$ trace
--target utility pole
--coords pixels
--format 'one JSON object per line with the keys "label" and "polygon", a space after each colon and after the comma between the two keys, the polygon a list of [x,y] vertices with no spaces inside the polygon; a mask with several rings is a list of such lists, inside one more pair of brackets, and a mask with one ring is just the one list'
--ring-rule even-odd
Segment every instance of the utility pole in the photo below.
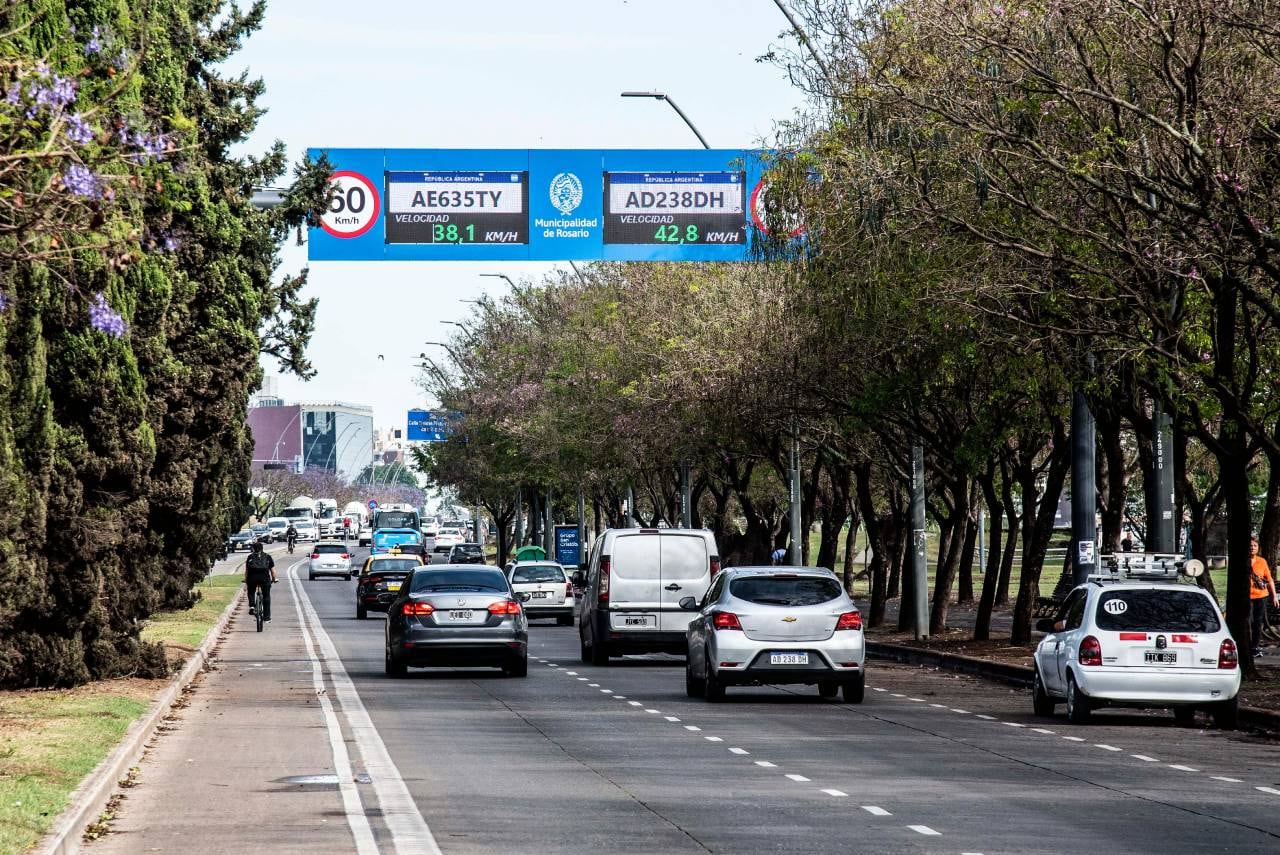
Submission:
{"label": "utility pole", "polygon": [[554,528],[552,506],[552,494],[551,489],[549,486],[546,491],[545,510],[545,517],[543,535],[544,549],[548,558],[553,560],[554,556]]}
{"label": "utility pole", "polygon": [[803,565],[803,552],[802,539],[805,534],[802,530],[802,518],[800,476],[800,458],[798,432],[793,422],[792,430],[789,474],[790,488],[790,518],[791,544],[790,565],[799,567]]}
{"label": "utility pole", "polygon": [[685,529],[692,529],[691,487],[690,482],[690,464],[688,460],[682,460],[680,464],[680,526]]}
{"label": "utility pole", "polygon": [[[910,602],[915,640],[928,639],[929,629],[926,537],[926,515],[923,447],[918,443],[913,443],[911,450],[910,508],[912,537]],[[902,603],[906,604],[909,600],[904,596]]]}
{"label": "utility pole", "polygon": [[515,548],[519,548],[523,544],[524,532],[524,522],[522,496],[522,488],[518,486],[516,489],[515,500],[515,509],[514,532]]}
{"label": "utility pole", "polygon": [[586,534],[585,499],[583,488],[579,485],[577,491],[577,507],[578,529],[579,557],[579,562],[582,564],[586,554],[586,543],[587,539]]}
{"label": "utility pole", "polygon": [[1168,554],[1177,552],[1174,513],[1174,467],[1172,437],[1172,417],[1164,411],[1162,402],[1157,398],[1154,402],[1152,423],[1153,463],[1153,488],[1151,493],[1156,500],[1155,507],[1149,511],[1147,528],[1149,540],[1147,551]]}
{"label": "utility pole", "polygon": [[629,481],[626,486],[626,528],[632,528],[636,527],[636,517],[634,507],[635,498],[633,486]]}
{"label": "utility pole", "polygon": [[[1095,422],[1083,391],[1077,388],[1073,393],[1071,423],[1072,461],[1072,539],[1073,581],[1077,585],[1087,582],[1088,576],[1096,571],[1097,563],[1096,549]],[[1095,361],[1090,353],[1087,357],[1088,368],[1091,372]]]}

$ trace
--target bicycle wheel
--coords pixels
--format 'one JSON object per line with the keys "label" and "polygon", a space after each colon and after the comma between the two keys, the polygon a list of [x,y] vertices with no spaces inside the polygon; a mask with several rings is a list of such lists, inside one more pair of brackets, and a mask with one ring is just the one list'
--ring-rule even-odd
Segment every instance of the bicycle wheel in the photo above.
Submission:
{"label": "bicycle wheel", "polygon": [[262,632],[264,627],[263,602],[262,591],[260,587],[255,589],[254,598],[254,608],[256,619],[256,632]]}

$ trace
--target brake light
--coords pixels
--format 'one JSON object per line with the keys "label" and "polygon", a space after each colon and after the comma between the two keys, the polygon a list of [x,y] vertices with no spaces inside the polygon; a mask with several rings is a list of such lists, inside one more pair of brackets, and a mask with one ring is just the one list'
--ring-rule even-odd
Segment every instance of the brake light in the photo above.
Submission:
{"label": "brake light", "polygon": [[428,603],[410,601],[405,603],[402,607],[402,614],[408,616],[428,616],[432,614],[434,610],[432,605]]}
{"label": "brake light", "polygon": [[345,560],[349,560],[350,558],[350,554],[348,553],[342,553],[340,557]]}
{"label": "brake light", "polygon": [[598,593],[598,602],[603,605],[609,604],[610,579],[610,572],[611,558],[603,555],[600,559],[600,573]]}
{"label": "brake light", "polygon": [[736,614],[729,612],[714,611],[712,614],[714,629],[718,630],[736,630],[741,631],[742,627]]}
{"label": "brake light", "polygon": [[515,615],[520,614],[521,610],[519,603],[511,600],[490,603],[487,610],[492,614],[497,615],[507,615],[505,614]]}
{"label": "brake light", "polygon": [[1218,661],[1218,669],[1235,669],[1238,665],[1238,655],[1236,646],[1233,640],[1229,638],[1221,642]]}
{"label": "brake light", "polygon": [[310,556],[311,559],[318,559],[321,555],[317,552],[313,552]]}
{"label": "brake light", "polygon": [[1171,642],[1174,643],[1192,644],[1197,643],[1198,638],[1194,635],[1180,634],[1173,634],[1171,637]]}
{"label": "brake light", "polygon": [[566,583],[565,593],[565,597],[571,597],[573,594],[573,588],[572,583]]}
{"label": "brake light", "polygon": [[862,619],[859,611],[851,611],[840,615],[835,628],[837,630],[862,630]]}
{"label": "brake light", "polygon": [[721,570],[721,564],[719,556],[711,556],[710,561],[710,575],[713,580]]}
{"label": "brake light", "polygon": [[1078,661],[1081,666],[1101,666],[1102,662],[1102,650],[1099,640],[1093,636],[1087,636],[1081,642],[1078,653]]}

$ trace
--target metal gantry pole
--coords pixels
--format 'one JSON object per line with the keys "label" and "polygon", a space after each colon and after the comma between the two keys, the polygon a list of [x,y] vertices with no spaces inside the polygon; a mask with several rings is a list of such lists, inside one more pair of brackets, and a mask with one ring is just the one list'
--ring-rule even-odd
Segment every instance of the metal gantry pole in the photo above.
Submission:
{"label": "metal gantry pole", "polygon": [[1095,455],[1096,451],[1095,422],[1086,397],[1082,390],[1073,391],[1071,423],[1072,459],[1072,536],[1073,582],[1078,585],[1087,582],[1088,576],[1096,571],[1097,564],[1096,547],[1096,514]]}
{"label": "metal gantry pole", "polygon": [[915,640],[923,640],[929,636],[925,491],[923,446],[914,443],[911,449],[910,507],[912,536],[910,602]]}
{"label": "metal gantry pole", "polygon": [[1157,399],[1154,403],[1152,423],[1153,459],[1153,488],[1151,492],[1156,501],[1155,507],[1148,512],[1148,531],[1150,540],[1146,551],[1169,554],[1177,552],[1174,513],[1174,465],[1172,439],[1172,418],[1164,409],[1161,401]]}
{"label": "metal gantry pole", "polygon": [[682,460],[680,464],[680,527],[686,529],[692,528],[692,521],[690,465],[689,460]]}
{"label": "metal gantry pole", "polygon": [[552,492],[549,486],[546,492],[545,513],[543,536],[543,546],[548,558],[554,558],[554,529],[552,505]]}
{"label": "metal gantry pole", "polygon": [[585,556],[587,536],[586,529],[586,515],[585,496],[583,488],[579,485],[577,491],[577,508],[578,530],[579,556],[580,564]]}

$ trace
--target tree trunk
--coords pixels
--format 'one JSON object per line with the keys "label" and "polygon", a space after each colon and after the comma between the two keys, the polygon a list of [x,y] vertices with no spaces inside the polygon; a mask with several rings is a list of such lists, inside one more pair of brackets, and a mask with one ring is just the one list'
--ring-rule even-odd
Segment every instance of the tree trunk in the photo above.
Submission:
{"label": "tree trunk", "polygon": [[967,480],[961,480],[947,486],[953,497],[951,518],[947,522],[946,547],[944,551],[941,542],[936,570],[934,596],[930,617],[930,634],[939,634],[945,630],[950,598],[961,559],[961,552],[966,538],[969,510],[970,487]]}
{"label": "tree trunk", "polygon": [[[866,570],[871,582],[871,595],[868,618],[868,627],[877,627],[884,623],[888,584],[887,576],[888,556],[888,546],[884,537],[885,533],[875,507],[870,485],[871,467],[869,462],[859,464],[855,471],[855,489],[858,507],[866,524],[868,545],[871,552],[871,561]],[[854,533],[851,529],[846,548],[846,573],[851,570],[852,554],[855,544]]]}
{"label": "tree trunk", "polygon": [[1001,573],[1002,561],[1004,506],[1000,501],[994,485],[993,472],[989,470],[979,481],[987,505],[990,528],[982,592],[975,619],[973,640],[987,640],[990,636],[990,623]]}
{"label": "tree trunk", "polygon": [[978,522],[972,508],[965,529],[965,536],[961,547],[957,598],[959,603],[972,604],[974,600],[973,569],[977,544]]}
{"label": "tree trunk", "polygon": [[1023,492],[1023,556],[1018,593],[1014,611],[1011,638],[1012,644],[1022,644],[1031,641],[1032,617],[1036,599],[1039,595],[1039,583],[1045,555],[1052,532],[1058,502],[1070,464],[1071,444],[1060,425],[1055,425],[1053,449],[1049,452],[1049,464],[1043,495],[1036,496],[1036,474],[1029,462],[1021,469],[1019,481]]}
{"label": "tree trunk", "polygon": [[1251,456],[1247,448],[1247,440],[1240,425],[1231,421],[1228,414],[1224,414],[1222,447],[1217,455],[1219,463],[1227,516],[1228,548],[1226,615],[1228,626],[1239,647],[1241,668],[1246,676],[1255,677],[1257,672],[1251,654],[1251,638],[1250,627],[1251,613],[1250,592],[1252,523],[1248,471]]}
{"label": "tree trunk", "polygon": [[[1128,482],[1122,438],[1122,421],[1114,409],[1104,406],[1096,410],[1095,422],[1097,429],[1098,446],[1102,453],[1099,457],[1100,476],[1098,480],[1099,501],[1102,526],[1100,550],[1105,553],[1118,551],[1121,541]],[[1144,477],[1144,483],[1152,479]]]}
{"label": "tree trunk", "polygon": [[1017,556],[1017,547],[1021,530],[1021,518],[1012,490],[1013,479],[1006,464],[1002,463],[1002,504],[1005,510],[1007,534],[1000,568],[999,581],[996,592],[995,607],[1004,608],[1008,606],[1013,564]]}

